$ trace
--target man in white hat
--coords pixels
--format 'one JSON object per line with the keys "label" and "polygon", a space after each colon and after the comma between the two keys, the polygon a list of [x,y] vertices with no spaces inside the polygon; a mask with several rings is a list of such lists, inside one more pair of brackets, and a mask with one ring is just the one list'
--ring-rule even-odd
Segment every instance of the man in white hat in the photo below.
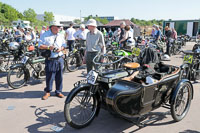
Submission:
{"label": "man in white hat", "polygon": [[89,19],[87,23],[87,26],[89,31],[86,38],[86,60],[87,70],[88,74],[89,72],[94,66],[93,62],[93,58],[98,54],[98,52],[104,53],[106,52],[105,48],[105,44],[104,39],[102,32],[100,32],[97,28],[96,20],[92,19]]}
{"label": "man in white hat", "polygon": [[58,97],[62,98],[65,96],[60,92],[62,92],[63,84],[63,79],[62,75],[63,69],[64,61],[62,57],[63,55],[62,51],[66,46],[65,41],[62,35],[59,34],[59,29],[61,26],[61,25],[57,23],[54,23],[50,26],[50,30],[46,31],[40,38],[39,44],[38,46],[40,49],[49,50],[51,51],[51,54],[49,58],[46,58],[45,63],[46,81],[46,88],[44,89],[45,93],[45,95],[41,98],[44,100],[46,100],[50,95],[50,93],[52,90],[53,81],[55,80],[56,86],[56,90],[55,92]]}
{"label": "man in white hat", "polygon": [[81,46],[86,46],[86,39],[87,33],[90,31],[87,29],[85,29],[85,26],[86,25],[82,24],[81,23],[80,28],[79,30],[75,32],[74,36],[78,41],[79,39],[79,41],[81,44]]}

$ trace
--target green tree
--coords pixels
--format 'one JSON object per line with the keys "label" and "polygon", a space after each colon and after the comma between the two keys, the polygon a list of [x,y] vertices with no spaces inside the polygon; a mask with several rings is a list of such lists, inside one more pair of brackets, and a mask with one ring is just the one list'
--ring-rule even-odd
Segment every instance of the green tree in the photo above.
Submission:
{"label": "green tree", "polygon": [[136,24],[140,26],[152,26],[153,24],[160,25],[161,26],[164,20],[154,20],[156,19],[150,20],[141,20],[133,18],[131,18],[131,21],[135,24]]}
{"label": "green tree", "polygon": [[24,11],[23,14],[25,19],[31,22],[32,26],[36,21],[36,15],[37,15],[33,9],[29,8],[29,9]]}
{"label": "green tree", "polygon": [[44,17],[44,21],[48,23],[49,25],[53,20],[54,22],[54,16],[52,12],[46,12],[45,10],[44,14],[45,16]]}
{"label": "green tree", "polygon": [[74,23],[78,24],[82,24],[81,23],[80,19],[76,19],[75,18]]}
{"label": "green tree", "polygon": [[17,10],[6,4],[2,4],[2,2],[0,6],[1,12],[4,16],[4,17],[10,21],[13,21],[18,19],[18,16],[19,12]]}
{"label": "green tree", "polygon": [[84,21],[88,21],[88,20],[93,18],[94,19],[97,21],[101,22],[103,24],[107,24],[109,22],[106,18],[102,19],[98,17],[98,16],[97,14],[94,18],[92,15],[88,15],[90,16],[84,18]]}
{"label": "green tree", "polygon": [[0,25],[9,25],[9,20],[4,17],[4,14],[0,13]]}

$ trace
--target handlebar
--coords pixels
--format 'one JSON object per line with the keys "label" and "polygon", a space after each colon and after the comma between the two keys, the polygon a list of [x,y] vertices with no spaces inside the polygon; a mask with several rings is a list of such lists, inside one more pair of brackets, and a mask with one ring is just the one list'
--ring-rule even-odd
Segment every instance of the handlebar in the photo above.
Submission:
{"label": "handlebar", "polygon": [[114,64],[120,61],[125,58],[127,57],[125,56],[114,56],[118,58],[119,58],[119,59],[113,62],[109,63],[100,63],[96,62],[96,60],[99,56],[99,60],[101,56],[106,56],[104,55],[108,56],[110,56],[105,54],[99,53],[94,57],[93,62],[95,65],[99,65],[104,66]]}

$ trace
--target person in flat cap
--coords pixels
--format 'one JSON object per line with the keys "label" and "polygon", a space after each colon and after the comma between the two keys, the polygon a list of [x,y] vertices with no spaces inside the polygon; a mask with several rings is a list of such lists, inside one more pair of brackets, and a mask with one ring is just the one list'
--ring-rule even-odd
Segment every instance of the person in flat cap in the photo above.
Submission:
{"label": "person in flat cap", "polygon": [[62,98],[65,96],[62,94],[63,82],[63,75],[62,75],[64,64],[63,55],[62,51],[66,46],[65,41],[62,35],[60,34],[59,33],[60,28],[62,25],[56,22],[55,22],[50,25],[50,30],[49,30],[42,34],[42,35],[40,38],[39,45],[37,46],[41,49],[48,50],[52,51],[50,57],[45,59],[45,63],[46,81],[46,86],[44,90],[45,91],[45,95],[42,98],[42,100],[47,100],[50,95],[51,90],[52,92],[53,81],[55,80],[56,89],[55,92],[56,96],[60,98]]}

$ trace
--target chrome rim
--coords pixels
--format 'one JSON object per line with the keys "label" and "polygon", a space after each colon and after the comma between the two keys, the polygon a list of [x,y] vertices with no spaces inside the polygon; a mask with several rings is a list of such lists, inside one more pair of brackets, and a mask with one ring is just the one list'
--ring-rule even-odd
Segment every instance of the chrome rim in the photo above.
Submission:
{"label": "chrome rim", "polygon": [[76,95],[72,100],[69,105],[69,111],[71,118],[72,122],[78,125],[83,125],[92,119],[94,117],[97,107],[96,109],[96,104],[97,104],[95,100],[94,101],[94,97],[92,97],[92,93],[88,90],[84,90],[82,91],[81,91],[77,94]]}

